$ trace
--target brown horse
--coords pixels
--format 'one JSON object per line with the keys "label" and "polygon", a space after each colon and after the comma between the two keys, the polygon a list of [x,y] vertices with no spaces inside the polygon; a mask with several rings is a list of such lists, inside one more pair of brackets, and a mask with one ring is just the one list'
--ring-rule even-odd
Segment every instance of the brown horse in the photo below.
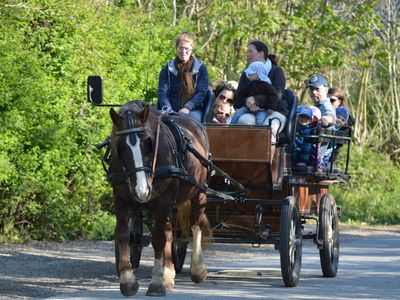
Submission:
{"label": "brown horse", "polygon": [[151,240],[154,251],[154,266],[152,270],[152,278],[146,295],[153,296],[162,296],[166,294],[166,290],[174,286],[175,273],[171,248],[173,240],[171,212],[174,206],[191,208],[185,212],[180,212],[180,224],[190,224],[193,237],[193,250],[190,268],[192,282],[199,283],[204,281],[207,274],[207,270],[203,261],[201,244],[202,234],[211,232],[204,210],[206,204],[205,183],[207,179],[208,169],[206,165],[199,160],[189,148],[193,149],[203,157],[208,158],[209,154],[208,138],[204,128],[198,123],[187,117],[178,114],[171,117],[162,114],[156,109],[141,101],[131,101],[122,106],[118,114],[112,107],[109,112],[113,123],[112,133],[110,138],[112,155],[112,160],[110,166],[110,173],[125,174],[125,179],[118,182],[112,182],[117,222],[115,233],[116,246],[119,253],[119,258],[116,262],[119,275],[121,293],[125,296],[130,296],[136,293],[138,289],[138,283],[131,266],[129,248],[130,229],[128,222],[132,212],[144,206],[150,210],[154,221]]}

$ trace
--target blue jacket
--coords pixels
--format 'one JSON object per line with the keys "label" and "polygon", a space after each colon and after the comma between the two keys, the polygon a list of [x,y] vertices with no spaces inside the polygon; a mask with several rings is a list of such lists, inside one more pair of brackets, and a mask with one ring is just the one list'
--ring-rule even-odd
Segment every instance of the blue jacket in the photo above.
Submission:
{"label": "blue jacket", "polygon": [[[179,93],[179,86],[178,71],[175,66],[174,60],[170,60],[167,64],[160,72],[159,76],[158,93],[158,101],[157,106],[160,110],[165,107],[177,112],[182,108]],[[208,72],[206,66],[199,60],[194,57],[193,65],[190,73],[192,74],[195,85],[195,93],[193,96],[184,106],[190,110],[200,109],[201,105],[205,99],[208,89],[209,82],[208,79]]]}

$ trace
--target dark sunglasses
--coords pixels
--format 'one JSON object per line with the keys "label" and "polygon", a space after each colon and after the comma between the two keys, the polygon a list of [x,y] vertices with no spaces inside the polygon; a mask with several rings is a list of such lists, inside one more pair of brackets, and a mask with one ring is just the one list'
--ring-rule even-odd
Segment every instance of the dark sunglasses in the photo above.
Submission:
{"label": "dark sunglasses", "polygon": [[221,94],[218,96],[219,99],[224,100],[231,102],[234,100],[230,98],[227,98],[225,95]]}
{"label": "dark sunglasses", "polygon": [[217,113],[217,115],[223,115],[228,118],[229,116],[230,118],[230,114],[228,113]]}
{"label": "dark sunglasses", "polygon": [[335,96],[333,97],[331,97],[330,100],[331,102],[340,101],[340,99]]}

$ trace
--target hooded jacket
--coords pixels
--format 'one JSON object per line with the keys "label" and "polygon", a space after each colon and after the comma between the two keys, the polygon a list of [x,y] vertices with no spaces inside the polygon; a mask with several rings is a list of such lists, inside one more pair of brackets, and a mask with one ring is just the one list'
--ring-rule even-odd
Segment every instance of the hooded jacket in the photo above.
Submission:
{"label": "hooded jacket", "polygon": [[[158,95],[158,99],[157,108],[167,110],[179,111],[183,107],[181,104],[179,92],[179,84],[178,71],[175,66],[174,61],[176,60],[171,60],[162,69],[159,74]],[[208,78],[208,71],[204,64],[193,56],[193,65],[190,72],[193,77],[193,79],[195,86],[195,92],[192,98],[183,105],[190,110],[200,109],[201,106],[206,97],[209,83]]]}

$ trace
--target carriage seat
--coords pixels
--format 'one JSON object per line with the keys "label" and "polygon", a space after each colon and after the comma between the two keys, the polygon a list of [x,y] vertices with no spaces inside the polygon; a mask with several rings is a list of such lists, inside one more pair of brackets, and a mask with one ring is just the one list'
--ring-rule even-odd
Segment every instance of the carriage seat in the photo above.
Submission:
{"label": "carriage seat", "polygon": [[215,97],[213,93],[209,88],[207,91],[207,93],[204,101],[202,104],[202,117],[201,121],[204,125],[207,121],[207,118],[210,113],[212,104]]}
{"label": "carriage seat", "polygon": [[279,134],[278,139],[278,145],[290,144],[293,143],[295,133],[296,115],[297,108],[298,104],[298,99],[294,92],[293,91],[289,89],[285,89],[283,95],[284,99],[287,101],[289,108],[289,114],[288,114],[285,126],[282,132]]}

